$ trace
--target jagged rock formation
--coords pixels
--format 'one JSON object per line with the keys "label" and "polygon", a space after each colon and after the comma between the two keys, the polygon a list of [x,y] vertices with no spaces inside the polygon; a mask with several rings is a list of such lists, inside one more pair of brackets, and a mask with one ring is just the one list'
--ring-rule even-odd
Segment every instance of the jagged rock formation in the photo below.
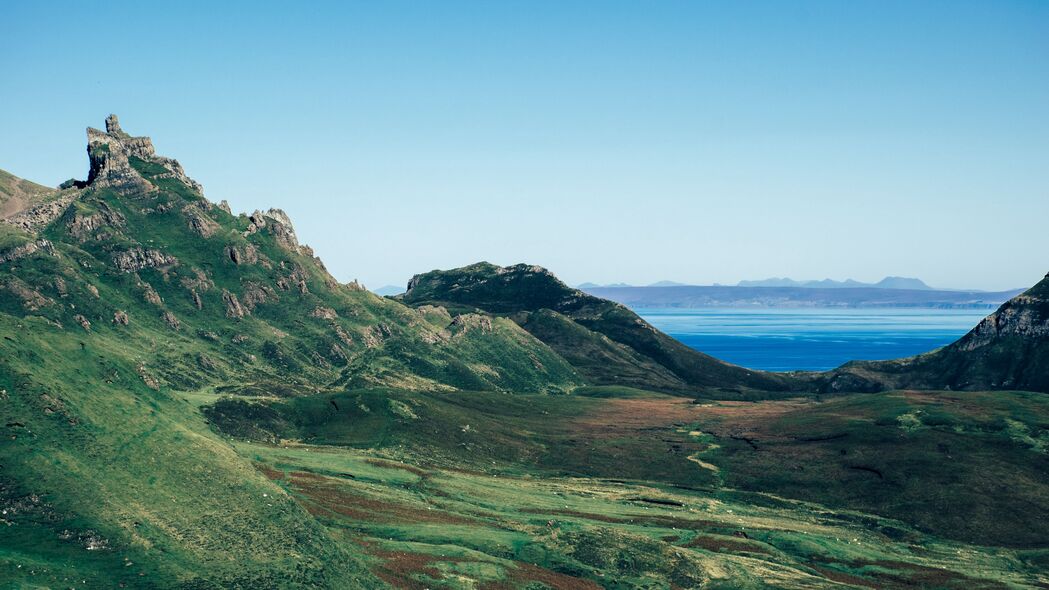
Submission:
{"label": "jagged rock formation", "polygon": [[157,156],[150,137],[133,137],[122,130],[116,115],[111,114],[106,119],[106,132],[91,127],[87,128],[90,168],[87,184],[97,187],[110,187],[126,194],[154,189],[153,185],[131,166],[132,159],[158,165],[164,169],[156,178],[171,178],[187,186],[199,194],[204,193],[201,185],[186,175],[181,165],[174,159]]}

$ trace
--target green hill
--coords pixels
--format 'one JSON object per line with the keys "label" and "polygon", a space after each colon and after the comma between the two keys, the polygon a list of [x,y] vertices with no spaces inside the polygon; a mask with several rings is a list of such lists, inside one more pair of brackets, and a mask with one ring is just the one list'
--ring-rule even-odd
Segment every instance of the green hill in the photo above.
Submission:
{"label": "green hill", "polygon": [[726,363],[692,349],[657,330],[623,305],[595,297],[567,286],[546,269],[522,264],[508,267],[479,263],[467,267],[445,271],[433,271],[413,277],[406,292],[396,298],[412,306],[440,306],[459,311],[482,311],[511,319],[555,350],[593,384],[625,384],[664,391],[697,392],[712,390],[737,390],[787,391],[798,384],[790,377],[746,369]]}

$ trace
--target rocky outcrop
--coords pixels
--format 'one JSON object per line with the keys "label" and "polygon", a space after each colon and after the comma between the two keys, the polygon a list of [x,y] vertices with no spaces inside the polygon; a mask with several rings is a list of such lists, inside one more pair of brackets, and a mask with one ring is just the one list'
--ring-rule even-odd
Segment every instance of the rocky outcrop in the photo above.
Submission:
{"label": "rocky outcrop", "polygon": [[1027,291],[1008,301],[959,340],[940,349],[914,357],[888,361],[854,361],[819,377],[823,383],[823,391],[875,391],[887,389],[932,389],[977,390],[1014,389],[1049,392],[1049,274],[1043,280]]}
{"label": "rocky outcrop", "polygon": [[334,309],[327,307],[316,307],[312,312],[311,310],[310,316],[316,318],[329,320],[333,320],[337,319],[338,315]]}
{"label": "rocky outcrop", "polygon": [[449,331],[453,334],[453,337],[463,336],[472,331],[478,331],[482,334],[487,334],[491,333],[493,329],[492,318],[486,315],[476,314],[464,314],[455,316],[448,327]]}
{"label": "rocky outcrop", "polygon": [[25,258],[39,252],[44,252],[52,256],[58,255],[57,254],[53,245],[49,240],[42,239],[23,244],[0,252],[0,264],[6,263]]}
{"label": "rocky outcrop", "polygon": [[196,204],[191,204],[186,206],[183,210],[184,216],[185,214],[190,229],[199,235],[205,238],[209,238],[217,231],[220,226],[213,220]]}
{"label": "rocky outcrop", "polygon": [[78,314],[74,315],[74,320],[86,331],[91,331],[91,324],[89,320],[85,316]]}
{"label": "rocky outcrop", "polygon": [[141,283],[140,286],[143,290],[143,298],[149,303],[156,306],[160,306],[163,305],[163,300],[154,288],[149,283]]}
{"label": "rocky outcrop", "polygon": [[380,323],[366,328],[361,333],[364,344],[369,348],[376,348],[381,346],[392,334],[392,330],[388,324]]}
{"label": "rocky outcrop", "polygon": [[133,167],[131,159],[135,158],[159,166],[163,171],[155,175],[156,178],[171,178],[181,182],[202,195],[202,186],[186,175],[181,165],[174,159],[157,156],[150,137],[133,137],[122,130],[115,114],[106,118],[106,131],[90,128],[87,129],[90,167],[87,186],[111,188],[122,194],[131,194],[153,190],[153,185]]}
{"label": "rocky outcrop", "polygon": [[71,203],[81,195],[81,190],[72,189],[61,191],[57,196],[11,216],[3,220],[7,223],[28,231],[35,231],[55,221],[65,212]]}
{"label": "rocky outcrop", "polygon": [[224,251],[225,257],[237,265],[246,264],[256,264],[259,260],[258,248],[252,244],[246,244],[243,248],[231,245],[227,245]]}
{"label": "rocky outcrop", "polygon": [[242,306],[250,312],[255,310],[258,305],[271,301],[279,301],[279,298],[273,288],[254,282],[245,282],[242,297]]}
{"label": "rocky outcrop", "polygon": [[283,210],[270,208],[267,212],[256,211],[249,216],[249,226],[243,235],[246,237],[264,230],[274,236],[276,243],[289,251],[299,251],[300,246],[289,217]]}
{"label": "rocky outcrop", "polygon": [[123,215],[111,208],[103,202],[99,204],[98,211],[89,215],[74,213],[70,214],[66,222],[66,226],[68,233],[82,243],[93,236],[100,238],[106,238],[109,233],[100,231],[104,228],[118,228],[124,226],[126,221]]}
{"label": "rocky outcrop", "polygon": [[52,300],[44,296],[17,277],[11,276],[0,283],[0,291],[5,291],[22,302],[24,308],[28,311],[36,311],[45,306],[52,304]]}
{"label": "rocky outcrop", "polygon": [[118,325],[122,325],[126,326],[129,325],[129,316],[125,311],[121,310],[114,311],[113,323]]}
{"label": "rocky outcrop", "polygon": [[148,268],[154,268],[174,265],[178,264],[178,260],[174,257],[155,249],[133,248],[132,249],[114,253],[112,257],[114,265],[120,270],[124,272],[136,272]]}
{"label": "rocky outcrop", "polygon": [[175,315],[169,311],[164,311],[162,314],[162,318],[167,325],[172,329],[176,331],[180,329],[181,323]]}
{"label": "rocky outcrop", "polygon": [[232,318],[242,318],[248,313],[241,304],[236,295],[224,289],[222,293],[222,298],[226,306],[226,316]]}

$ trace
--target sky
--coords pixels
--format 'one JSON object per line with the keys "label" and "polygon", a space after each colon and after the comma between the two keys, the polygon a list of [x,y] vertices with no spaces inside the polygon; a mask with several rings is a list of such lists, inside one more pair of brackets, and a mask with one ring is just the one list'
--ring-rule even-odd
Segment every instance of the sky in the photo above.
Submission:
{"label": "sky", "polygon": [[49,186],[87,175],[84,129],[117,112],[125,132],[152,137],[159,154],[177,158],[213,201],[227,199],[236,212],[279,207],[290,213],[301,241],[310,244],[339,280],[359,279],[371,288],[404,283],[415,273],[485,260],[500,264],[524,262],[546,266],[568,282],[648,284],[662,279],[703,285],[777,276],[875,281],[887,275],[916,276],[937,287],[999,289],[1028,286],[1049,270],[1049,1],[656,2],[100,2],[2,1],[0,9],[0,168]]}

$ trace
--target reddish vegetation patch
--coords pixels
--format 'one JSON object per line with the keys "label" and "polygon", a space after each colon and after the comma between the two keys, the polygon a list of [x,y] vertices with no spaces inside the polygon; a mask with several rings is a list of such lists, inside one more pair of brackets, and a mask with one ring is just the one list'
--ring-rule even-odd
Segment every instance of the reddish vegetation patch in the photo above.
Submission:
{"label": "reddish vegetation patch", "polygon": [[428,590],[431,585],[417,580],[411,576],[421,574],[438,581],[442,577],[440,573],[432,564],[438,561],[433,555],[393,551],[370,551],[370,554],[382,560],[382,564],[372,568],[373,573],[378,577],[395,588],[411,590]]}
{"label": "reddish vegetation patch", "polygon": [[856,586],[874,588],[880,587],[871,580],[854,575],[823,567],[811,566],[824,577],[835,582]]}
{"label": "reddish vegetation patch", "polygon": [[390,469],[400,469],[414,474],[422,478],[428,477],[428,472],[422,469],[410,465],[379,459],[370,458],[365,460],[368,464],[379,467]]}
{"label": "reddish vegetation patch", "polygon": [[693,418],[706,422],[706,428],[717,437],[757,438],[759,434],[762,440],[792,439],[790,436],[779,436],[767,432],[767,426],[776,419],[790,413],[809,407],[818,402],[810,400],[786,400],[754,402],[721,401],[711,405],[698,406]]}
{"label": "reddish vegetation patch", "polygon": [[515,562],[516,568],[506,570],[506,579],[498,582],[488,582],[481,586],[481,590],[510,590],[521,587],[530,582],[540,582],[556,590],[601,590],[601,586],[591,581],[562,574],[534,565],[522,562]]}
{"label": "reddish vegetation patch", "polygon": [[297,471],[290,474],[290,482],[292,490],[303,495],[307,501],[303,504],[309,512],[315,516],[327,516],[339,515],[355,520],[386,523],[428,523],[451,524],[477,524],[474,520],[437,510],[429,510],[394,502],[383,501],[349,492],[338,480],[307,472]]}
{"label": "reddish vegetation patch", "polygon": [[729,553],[744,552],[768,554],[768,551],[759,546],[741,541],[732,538],[700,535],[687,542],[683,547],[693,547],[715,552],[731,552]]}
{"label": "reddish vegetation patch", "polygon": [[253,464],[257,470],[265,475],[269,479],[272,481],[281,481],[284,477],[284,473],[273,469],[262,463],[257,462]]}
{"label": "reddish vegetation patch", "polygon": [[594,411],[575,420],[572,425],[573,429],[595,438],[618,438],[627,433],[659,427],[668,427],[676,423],[683,423],[695,420],[697,407],[690,400],[678,398],[612,399],[597,406]]}

